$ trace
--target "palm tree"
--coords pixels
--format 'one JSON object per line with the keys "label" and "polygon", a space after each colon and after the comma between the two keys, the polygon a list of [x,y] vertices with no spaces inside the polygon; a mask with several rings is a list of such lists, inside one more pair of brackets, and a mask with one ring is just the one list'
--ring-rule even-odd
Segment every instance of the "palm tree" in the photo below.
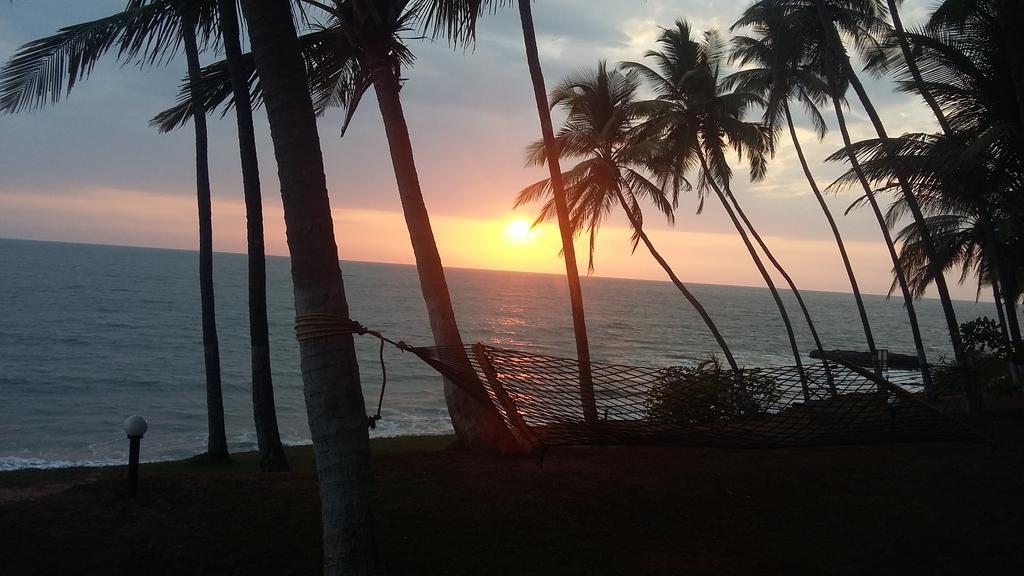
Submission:
{"label": "palm tree", "polygon": [[842,137],[844,145],[841,151],[851,166],[851,171],[864,193],[864,197],[870,206],[882,233],[883,239],[893,265],[893,273],[902,294],[922,377],[922,383],[927,394],[932,395],[934,391],[929,367],[914,303],[914,296],[911,290],[893,239],[884,215],[857,157],[846,122],[842,101],[839,95],[843,92],[832,82],[830,88],[833,108]]}
{"label": "palm tree", "polygon": [[775,20],[755,27],[756,38],[740,36],[734,38],[731,59],[739,63],[742,69],[724,80],[727,86],[736,86],[743,90],[754,92],[766,101],[763,120],[774,139],[784,123],[788,130],[804,174],[833,234],[849,280],[864,332],[869,352],[873,358],[876,354],[876,348],[869,320],[857,280],[838,226],[810,170],[795,128],[789,102],[793,100],[800,103],[813,123],[819,141],[827,134],[827,126],[818,106],[828,99],[827,83],[808,66],[800,61],[802,55],[799,41],[783,20]]}
{"label": "palm tree", "polygon": [[740,91],[726,92],[719,76],[724,53],[722,40],[715,30],[707,32],[701,42],[693,41],[688,22],[678,20],[674,28],[664,30],[658,41],[661,51],[648,51],[645,56],[656,61],[657,70],[640,63],[623,63],[626,69],[635,70],[650,82],[657,98],[641,105],[649,119],[646,124],[648,133],[664,139],[671,163],[663,178],[680,182],[685,169],[698,167],[698,191],[702,196],[709,190],[714,191],[733,224],[770,291],[782,317],[806,398],[810,397],[808,381],[792,326],[781,297],[750,239],[736,210],[738,206],[730,186],[732,171],[725,156],[730,148],[749,162],[751,179],[756,180],[764,176],[766,165],[765,154],[771,144],[762,126],[742,120],[748,109],[763,102],[755,94]]}
{"label": "palm tree", "polygon": [[343,321],[350,316],[335,237],[315,115],[288,0],[243,0],[242,6],[253,51],[253,59],[260,78],[277,162],[291,261],[297,328],[301,330],[310,319],[328,319],[328,329],[299,335],[304,394],[319,479],[325,575],[368,575],[385,573],[378,555],[372,506],[373,483],[366,416],[351,326]]}
{"label": "palm tree", "polygon": [[565,265],[572,312],[574,333],[580,372],[581,401],[583,406],[585,419],[590,422],[597,422],[597,413],[593,390],[588,335],[586,325],[582,290],[577,263],[567,200],[555,142],[554,132],[540,60],[530,0],[518,0],[528,66],[532,82],[550,176],[553,200],[562,243],[562,252]]}
{"label": "palm tree", "polygon": [[[890,177],[895,170],[902,170],[913,187],[922,208],[929,213],[926,223],[935,243],[943,270],[961,268],[961,284],[973,273],[977,277],[979,289],[985,284],[992,284],[997,304],[1002,301],[1012,313],[1003,317],[1015,349],[1019,348],[1021,333],[1013,303],[1020,295],[1017,270],[1013,269],[1013,255],[1022,249],[1021,239],[1003,231],[1006,227],[995,224],[1019,219],[1009,215],[997,196],[1020,181],[1022,171],[1000,162],[993,162],[991,155],[971,153],[974,146],[967,145],[961,132],[951,136],[941,135],[909,134],[885,143],[875,140],[856,143],[855,148],[864,173],[876,180]],[[934,280],[918,227],[912,223],[898,234],[901,242],[900,268],[906,271],[913,294],[919,298]],[[898,200],[890,208],[886,221],[892,226],[908,211],[905,202]],[[838,182],[842,186],[855,178],[847,172]],[[961,124],[959,114],[950,115],[951,122]],[[1015,365],[1010,368],[1017,378]]]}
{"label": "palm tree", "polygon": [[[593,269],[595,241],[599,228],[616,205],[622,208],[632,226],[634,247],[641,241],[708,327],[734,372],[741,373],[731,351],[707,311],[674,272],[643,229],[643,216],[639,200],[647,199],[672,222],[677,198],[670,199],[663,188],[653,183],[646,175],[657,160],[656,142],[638,136],[636,107],[639,82],[637,74],[609,71],[603,60],[595,70],[587,70],[564,80],[553,90],[550,99],[551,107],[562,107],[568,117],[554,140],[561,159],[580,161],[561,176],[565,184],[573,234],[586,232],[590,237],[589,268]],[[556,216],[551,179],[544,179],[522,190],[515,201],[515,208],[531,202],[546,200],[535,224]],[[546,144],[542,139],[529,147],[528,159],[531,165],[547,164]]]}
{"label": "palm tree", "polygon": [[[390,0],[379,2],[355,0],[330,4],[302,0],[327,13],[327,19],[299,40],[315,109],[319,114],[332,105],[346,108],[343,134],[367,91],[372,87],[376,95],[389,145],[400,198],[415,257],[422,292],[436,345],[458,349],[463,347],[443,267],[420,186],[409,131],[401,101],[401,68],[413,64],[414,56],[405,44],[402,34],[415,27],[426,27],[427,31],[460,42],[472,34],[480,7],[474,0],[455,0],[453,4],[440,0]],[[445,398],[456,434],[463,445],[472,448],[485,448],[508,452],[521,449],[495,408],[478,400],[483,393],[473,394],[464,387],[444,379]],[[201,99],[210,108],[226,102],[233,103],[225,61],[206,67]],[[193,100],[188,92],[179,96],[178,105],[158,115],[155,121],[170,129],[185,121]],[[244,77],[250,79],[257,101],[262,87],[253,67],[251,55],[241,58],[249,67]]]}
{"label": "palm tree", "polygon": [[887,0],[887,6],[891,17],[895,39],[899,47],[900,52],[908,71],[912,78],[918,92],[931,110],[943,132],[947,134],[951,133],[951,128],[942,110],[934,96],[925,83],[923,78],[906,31],[903,25],[898,6],[903,0]]}
{"label": "palm tree", "polygon": [[[129,0],[124,11],[109,17],[64,28],[54,35],[34,41],[20,48],[0,73],[0,111],[11,113],[37,108],[58,101],[91,72],[96,63],[110,50],[116,48],[118,59],[124,63],[135,61],[148,65],[172,59],[182,45],[187,59],[190,90],[196,90],[199,84],[199,48],[197,35],[205,41],[212,35],[215,21],[207,4],[186,0]],[[202,327],[209,427],[207,453],[211,461],[225,461],[229,458],[225,431],[212,269],[212,227],[205,110],[201,106],[191,111],[195,125],[197,194],[199,217],[199,273],[202,315]]]}
{"label": "palm tree", "polygon": [[247,225],[247,245],[252,389],[254,420],[262,469],[268,471],[287,471],[289,467],[280,437],[276,415],[271,368],[266,286],[266,266],[261,187],[251,102],[240,43],[236,0],[217,0],[219,23],[234,100],[237,104],[235,108]]}
{"label": "palm tree", "polygon": [[[1018,81],[1014,68],[1022,62],[1014,51],[1022,49],[1002,42],[1020,42],[1004,34],[1013,20],[1007,16],[1007,6],[997,6],[989,1],[956,2],[946,1],[935,10],[924,34],[912,34],[909,39],[926,68],[927,82],[913,59],[906,61],[906,71],[912,75],[913,83],[902,73],[899,79],[902,91],[915,91],[941,101],[950,109],[949,120],[941,119],[946,139],[962,143],[960,157],[988,172],[987,186],[982,186],[978,180],[966,182],[970,204],[980,223],[985,226],[994,270],[991,279],[995,302],[1004,304],[998,311],[1013,344],[1012,370],[1016,379],[1024,361],[1024,350],[1016,310],[1016,301],[1020,295],[1020,285],[1011,252],[1001,249],[1010,239],[999,229],[1014,228],[1003,224],[1020,216],[1020,205],[1005,201],[1019,193],[1019,179],[1009,175],[1021,170],[1024,159],[1024,145],[1018,128],[1024,123],[1023,109],[1024,91],[1020,91],[1015,99],[1004,98],[1002,87]],[[936,117],[946,116],[940,107]],[[962,141],[965,135],[974,145]],[[1016,110],[1010,100],[1016,100]]]}
{"label": "palm tree", "polygon": [[[840,37],[840,28],[853,39],[855,47],[866,53],[877,51],[874,34],[887,32],[887,26],[882,17],[886,11],[877,0],[858,0],[853,10],[845,6],[830,6],[838,0],[814,0],[814,7],[822,27],[823,49],[838,67],[835,73],[847,81],[856,93],[878,136],[883,141],[888,141],[889,137],[872,102],[854,69]],[[900,191],[914,222],[919,230],[945,317],[957,366],[960,370],[964,388],[968,393],[968,402],[973,410],[976,399],[966,378],[966,358],[952,301],[924,215],[904,175],[898,170],[894,175]]]}
{"label": "palm tree", "polygon": [[[1005,86],[1012,85],[1012,71],[999,28],[999,13],[991,2],[971,2],[958,6],[948,1],[933,14],[925,32],[904,33],[904,43],[912,47],[910,59],[896,60],[895,68],[898,90],[931,98],[937,105],[936,115],[944,131],[940,135],[910,134],[891,140],[889,155],[879,154],[879,140],[857,143],[858,153],[875,177],[891,179],[897,166],[911,185],[923,210],[935,217],[956,217],[961,234],[972,229],[985,253],[983,260],[991,272],[979,275],[979,282],[990,282],[1009,313],[1003,315],[1020,359],[1019,324],[1014,310],[1018,284],[1012,247],[1015,241],[1012,222],[1019,219],[1022,207],[1012,199],[1019,196],[1022,166],[1018,133],[1020,125],[1014,98],[1006,98]],[[950,224],[944,221],[940,227],[927,227],[948,237],[934,239],[942,267],[948,265]],[[922,238],[904,229],[903,237],[913,238],[918,257],[924,249]],[[906,203],[898,200],[892,213],[903,215],[907,210]],[[932,282],[930,272],[921,276]]]}
{"label": "palm tree", "polygon": [[[871,66],[885,57],[885,50],[878,38],[890,33],[884,17],[886,9],[879,0],[762,0],[747,9],[735,26],[745,26],[782,18],[798,24],[797,32],[805,41],[805,52],[809,61],[829,82],[838,118],[842,116],[841,105],[842,94],[847,86],[853,87],[879,138],[887,142],[889,138],[878,114],[853,67],[840,34],[846,35],[852,42],[854,47]],[[969,389],[970,383],[966,381],[966,361],[955,313],[944,276],[935,264],[935,280],[955,357],[965,389]],[[915,223],[920,228],[926,251],[930,253],[929,263],[938,260],[920,208],[909,185],[900,171],[893,175],[898,189],[904,198]],[[891,238],[885,239],[894,263],[898,262],[894,246],[890,245]],[[875,210],[881,228],[885,228],[881,210]],[[868,180],[861,182],[868,187],[864,193],[874,198]],[[845,119],[840,119],[840,130],[845,132]],[[968,394],[969,401],[973,407],[974,394]]]}
{"label": "palm tree", "polygon": [[[196,168],[199,230],[199,270],[201,301],[203,346],[206,372],[209,428],[208,454],[213,461],[225,461],[229,459],[224,424],[219,347],[217,335],[213,273],[212,208],[209,169],[206,112],[200,105],[193,108],[193,122],[195,129]],[[199,50],[196,38],[196,18],[186,6],[178,10],[181,21],[181,33],[186,57],[190,90],[194,93],[198,90],[201,67],[199,59]]]}
{"label": "palm tree", "polygon": [[[1018,0],[993,0],[998,16],[998,24],[1003,37],[1012,79],[1016,95],[1016,100],[1020,124],[1024,126],[1024,41],[1021,37],[1021,31],[1024,27],[1024,9]],[[979,5],[986,4],[985,0],[972,0]],[[1018,149],[1024,155],[1024,145]],[[947,0],[943,3],[953,4],[952,0]],[[958,4],[968,2],[961,0]]]}

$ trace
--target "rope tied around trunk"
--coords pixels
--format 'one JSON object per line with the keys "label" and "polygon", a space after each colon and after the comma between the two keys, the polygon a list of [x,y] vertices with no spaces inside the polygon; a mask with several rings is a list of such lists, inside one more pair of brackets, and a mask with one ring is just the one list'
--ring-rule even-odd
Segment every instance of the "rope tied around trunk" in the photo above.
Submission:
{"label": "rope tied around trunk", "polygon": [[296,317],[295,326],[296,338],[300,343],[313,339],[337,336],[352,335],[368,335],[376,338],[380,341],[379,352],[379,360],[382,376],[382,381],[376,414],[367,416],[367,424],[370,429],[376,429],[376,423],[382,419],[381,411],[387,383],[387,372],[384,357],[384,345],[388,343],[404,352],[415,349],[403,341],[394,341],[352,319],[341,315],[320,313],[300,315]]}

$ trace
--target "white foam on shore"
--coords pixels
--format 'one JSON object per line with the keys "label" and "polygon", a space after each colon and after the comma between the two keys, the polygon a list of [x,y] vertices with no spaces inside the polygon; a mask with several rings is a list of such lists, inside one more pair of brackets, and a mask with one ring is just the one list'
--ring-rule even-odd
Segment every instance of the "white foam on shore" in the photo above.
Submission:
{"label": "white foam on shore", "polygon": [[28,469],[51,469],[85,467],[99,467],[117,465],[123,463],[117,461],[107,460],[82,460],[78,461],[60,460],[49,460],[37,458],[11,457],[0,458],[0,472]]}

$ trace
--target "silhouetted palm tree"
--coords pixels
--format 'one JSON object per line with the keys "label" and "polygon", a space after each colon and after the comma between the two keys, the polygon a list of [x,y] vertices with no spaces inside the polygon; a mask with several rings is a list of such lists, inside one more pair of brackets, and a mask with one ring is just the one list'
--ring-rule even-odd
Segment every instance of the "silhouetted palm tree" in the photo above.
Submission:
{"label": "silhouetted palm tree", "polygon": [[[125,63],[136,61],[145,65],[170,61],[183,45],[188,65],[190,90],[197,89],[199,81],[199,40],[207,41],[213,36],[215,27],[212,5],[198,0],[129,0],[124,11],[109,17],[64,28],[55,35],[34,41],[20,48],[0,73],[0,112],[17,112],[55,103],[67,95],[77,82],[85,78],[108,51],[116,48],[118,60]],[[199,272],[209,431],[208,436],[208,456],[215,461],[228,460],[215,311],[212,263],[212,226],[205,109],[198,107],[190,111],[195,123],[197,196],[199,217]]]}
{"label": "silhouetted palm tree", "polygon": [[828,129],[818,106],[828,99],[828,84],[808,66],[801,62],[802,50],[799,40],[782,19],[755,26],[756,38],[740,36],[734,38],[731,59],[738,62],[742,69],[725,79],[726,85],[759,94],[765,101],[763,121],[774,139],[783,126],[787,127],[806,179],[831,229],[848,276],[864,332],[869,352],[874,358],[876,349],[867,313],[847,251],[837,224],[810,170],[796,131],[789,105],[791,100],[801,105],[812,122],[818,139],[823,139]]}
{"label": "silhouetted palm tree", "polygon": [[749,109],[764,102],[751,92],[726,91],[720,79],[720,70],[725,54],[724,43],[716,31],[708,31],[700,43],[692,39],[690,25],[684,21],[677,21],[675,27],[664,30],[658,41],[660,50],[647,52],[646,57],[655,61],[655,69],[639,63],[623,63],[625,69],[637,71],[648,80],[657,98],[639,105],[649,119],[646,123],[650,136],[663,139],[672,162],[662,178],[680,183],[686,170],[698,169],[697,190],[702,196],[709,190],[715,193],[732,222],[770,291],[782,318],[804,390],[805,397],[809,397],[808,380],[792,326],[781,297],[750,239],[743,221],[749,222],[741,212],[731,190],[732,171],[725,155],[732,149],[749,164],[751,180],[758,180],[765,175],[767,153],[771,140],[761,125],[744,121],[743,117]]}
{"label": "silhouetted palm tree", "polygon": [[344,326],[349,312],[339,261],[314,110],[288,0],[242,0],[242,4],[253,52],[253,59],[260,78],[275,151],[291,259],[297,329],[310,319],[328,319],[331,329],[299,338],[304,392],[319,481],[325,575],[371,575],[385,573],[378,554],[373,515],[373,483],[366,416],[352,332]]}
{"label": "silhouetted palm tree", "polygon": [[267,302],[266,265],[261,186],[251,103],[240,42],[236,0],[217,0],[219,24],[234,101],[238,103],[235,108],[247,225],[247,247],[252,389],[254,420],[262,469],[269,471],[287,471],[289,467],[280,437],[276,415],[271,367]]}
{"label": "silhouetted palm tree", "polygon": [[943,161],[968,169],[942,175],[954,186],[939,192],[939,197],[962,205],[966,199],[968,209],[988,239],[990,261],[994,269],[990,275],[995,301],[1004,305],[999,314],[1014,347],[1013,362],[1015,375],[1024,360],[1024,345],[1021,341],[1016,305],[1020,290],[1012,250],[1003,248],[1013,244],[1012,225],[1006,225],[1021,215],[1020,204],[1007,200],[1019,194],[1019,179],[1014,177],[1024,163],[1024,140],[1019,129],[1022,119],[1013,103],[1017,98],[1007,98],[1003,87],[1014,84],[1012,47],[1005,43],[1005,12],[991,0],[972,0],[968,2],[947,1],[938,7],[923,31],[901,34],[904,59],[895,66],[899,90],[919,94],[929,102],[943,130],[944,138],[936,139],[934,150],[944,150],[931,165],[944,170]]}
{"label": "silhouetted palm tree", "polygon": [[906,31],[903,25],[898,6],[904,0],[887,0],[887,5],[893,25],[893,35],[907,69],[913,80],[916,89],[929,107],[943,132],[949,134],[951,129],[945,115],[931,91],[925,83],[923,78]]}
{"label": "silhouetted palm tree", "polygon": [[[545,149],[550,176],[554,206],[562,243],[562,253],[565,264],[572,312],[574,333],[580,372],[581,397],[585,419],[592,422],[597,420],[590,363],[589,341],[586,325],[582,290],[573,240],[573,235],[557,149],[554,142],[554,132],[540,60],[530,0],[515,0],[518,2],[527,58]],[[493,0],[494,4],[503,0]]]}
{"label": "silhouetted palm tree", "polygon": [[[746,10],[737,25],[746,25],[764,21],[765,15],[782,16],[799,23],[801,36],[805,39],[808,53],[836,91],[848,85],[853,88],[879,138],[885,142],[889,137],[874,105],[853,66],[843,41],[844,35],[870,66],[886,55],[880,39],[892,33],[885,19],[887,10],[882,0],[761,0]],[[966,360],[955,312],[945,279],[937,263],[938,259],[921,211],[904,176],[898,171],[895,175],[896,189],[906,199],[909,212],[921,231],[924,249],[930,254],[929,262],[933,267],[936,287],[943,310],[952,347],[965,389],[969,389],[970,383],[966,381]],[[974,394],[968,394],[973,407]]]}
{"label": "silhouetted palm tree", "polygon": [[[641,241],[686,299],[695,309],[713,335],[732,369],[739,375],[739,368],[728,346],[707,311],[675,273],[644,231],[640,199],[649,201],[672,222],[676,198],[670,199],[664,189],[650,180],[649,175],[658,159],[656,142],[638,136],[636,107],[639,82],[637,74],[610,71],[602,60],[596,70],[587,70],[566,79],[554,88],[550,97],[551,107],[561,107],[568,115],[554,141],[561,159],[580,161],[563,175],[572,229],[575,234],[586,232],[590,239],[589,266],[592,270],[597,231],[617,204],[628,217],[633,231],[633,248]],[[551,180],[544,179],[522,190],[517,197],[515,206],[546,200],[535,223],[554,218],[555,211]],[[538,141],[529,146],[528,160],[531,165],[547,164],[545,141]]]}
{"label": "silhouetted palm tree", "polygon": [[[342,132],[346,130],[366,92],[373,87],[384,124],[403,210],[416,262],[422,292],[436,345],[460,349],[463,345],[439,252],[437,248],[418,178],[411,141],[400,96],[402,67],[411,65],[415,59],[402,35],[419,27],[457,42],[465,41],[473,32],[480,5],[472,0],[351,0],[332,4],[302,0],[326,13],[325,19],[315,24],[315,30],[298,38],[316,111],[322,112],[332,105],[347,109]],[[471,394],[463,387],[445,379],[445,398],[456,434],[464,445],[510,451],[521,449],[493,406],[479,402],[480,395]],[[232,98],[225,62],[209,65],[204,72],[203,102],[207,107],[214,107]],[[160,114],[155,120],[170,129],[185,120],[192,103],[191,94],[182,93],[177,106]],[[249,67],[248,74],[257,102],[262,86],[254,74],[251,57],[244,56]]]}

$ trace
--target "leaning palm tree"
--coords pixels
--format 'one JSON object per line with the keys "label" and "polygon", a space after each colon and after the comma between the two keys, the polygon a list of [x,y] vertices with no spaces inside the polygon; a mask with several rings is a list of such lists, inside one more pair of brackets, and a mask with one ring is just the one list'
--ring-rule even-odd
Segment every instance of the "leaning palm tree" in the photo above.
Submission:
{"label": "leaning palm tree", "polygon": [[385,573],[378,554],[373,515],[373,486],[368,429],[352,330],[335,237],[315,116],[288,0],[242,0],[242,4],[253,52],[253,59],[261,80],[277,165],[290,254],[304,393],[319,482],[325,575],[372,575]]}
{"label": "leaning palm tree", "polygon": [[[568,117],[554,140],[560,159],[579,162],[561,176],[565,186],[573,234],[587,233],[590,239],[589,266],[593,270],[595,241],[599,228],[617,205],[627,216],[633,231],[633,248],[641,241],[708,327],[734,372],[740,375],[740,369],[719,330],[704,307],[675,273],[644,231],[640,199],[649,201],[672,223],[677,197],[670,198],[663,188],[653,182],[648,175],[657,159],[657,143],[638,136],[636,107],[640,85],[637,72],[609,71],[606,63],[601,61],[595,70],[583,71],[566,79],[556,86],[550,96],[551,106],[563,109]],[[516,208],[530,202],[545,201],[535,224],[556,217],[550,177],[521,190],[515,202]],[[544,140],[530,144],[528,155],[529,165],[542,165],[548,163]]]}
{"label": "leaning palm tree", "polygon": [[[905,53],[891,58],[899,90],[933,100],[938,109],[934,112],[943,130],[940,135],[910,134],[889,140],[886,148],[879,139],[856,143],[857,153],[875,180],[891,180],[898,170],[913,188],[918,203],[929,215],[945,217],[960,215],[962,229],[984,233],[981,245],[989,247],[983,260],[991,267],[990,281],[1007,311],[1013,308],[1017,297],[1018,275],[1013,258],[1014,224],[1021,212],[1019,198],[1022,164],[1018,113],[1013,98],[1006,98],[1005,86],[1012,85],[1012,70],[1000,31],[999,12],[988,0],[954,5],[948,1],[933,14],[926,30],[904,34],[903,42],[912,48],[909,59]],[[1016,311],[1003,315],[1016,350],[1017,364],[1022,356]],[[947,264],[949,239],[935,238],[936,251],[944,268]],[[914,238],[914,252],[920,255],[925,248],[923,238],[904,229],[903,237]],[[902,215],[909,209],[905,201],[897,199],[893,212]],[[949,223],[936,227],[929,224],[928,229],[949,235]],[[932,273],[916,270],[916,277],[932,279]]]}
{"label": "leaning palm tree", "polygon": [[741,212],[731,189],[732,171],[726,156],[732,149],[749,163],[751,180],[764,177],[770,140],[762,125],[742,120],[749,109],[764,102],[751,92],[726,91],[720,78],[720,68],[725,55],[723,41],[716,31],[706,32],[702,41],[694,41],[689,22],[679,20],[674,27],[663,31],[658,41],[660,50],[647,52],[646,57],[655,61],[655,68],[633,62],[622,64],[626,69],[636,71],[649,81],[657,99],[639,105],[645,114],[648,137],[663,139],[669,160],[661,177],[679,184],[686,170],[697,168],[697,189],[701,196],[701,207],[705,193],[713,191],[720,201],[770,291],[782,318],[805,395],[809,398],[808,380],[792,325],[782,299],[743,225],[750,223]]}
{"label": "leaning palm tree", "polygon": [[[1017,266],[1014,261],[1021,248],[1020,237],[1013,234],[1013,221],[1020,219],[1019,206],[1005,200],[1018,194],[1022,175],[1021,164],[998,160],[998,153],[1006,147],[997,147],[995,154],[977,151],[984,148],[966,140],[962,131],[951,135],[908,134],[886,143],[872,140],[856,143],[855,148],[864,172],[873,179],[886,179],[896,170],[901,170],[911,184],[922,208],[930,214],[926,221],[936,247],[943,271],[961,268],[961,284],[973,273],[977,276],[978,285],[991,284],[995,293],[995,300],[1002,303],[1010,313],[1003,315],[1014,350],[1021,348],[1021,333],[1013,304],[1020,295]],[[934,280],[920,234],[912,223],[900,232],[901,247],[900,266],[906,272],[912,291],[919,297]],[[892,226],[907,212],[907,206],[898,199],[890,208],[886,223]],[[969,114],[985,117],[985,107],[976,102]],[[837,181],[837,186],[848,185],[856,177],[849,172]],[[949,116],[953,125],[965,124],[959,113]],[[987,126],[997,125],[996,119],[990,115],[983,123]],[[1012,368],[1016,372],[1016,351]]]}
{"label": "leaning palm tree", "polygon": [[832,231],[849,280],[862,325],[869,352],[873,358],[876,353],[875,343],[863,299],[839,228],[810,170],[795,128],[789,102],[794,101],[801,105],[810,119],[819,140],[824,138],[828,129],[819,107],[828,97],[827,83],[812,69],[800,60],[802,56],[799,40],[788,27],[784,20],[779,19],[755,26],[756,37],[737,36],[733,40],[733,47],[730,58],[741,65],[741,70],[725,79],[726,85],[759,94],[765,101],[763,120],[774,140],[783,126],[787,127],[799,161],[810,188]]}
{"label": "leaning palm tree", "polygon": [[[207,41],[214,35],[215,19],[210,5],[196,0],[129,0],[124,11],[109,17],[64,28],[54,35],[34,41],[20,48],[0,72],[0,112],[10,113],[33,109],[58,101],[69,94],[76,83],[88,76],[97,62],[111,50],[115,50],[121,63],[137,62],[146,65],[170,61],[183,46],[186,57],[190,91],[199,87],[199,40]],[[208,425],[207,454],[212,461],[225,461],[229,458],[226,438],[215,310],[212,262],[212,224],[207,145],[206,112],[201,106],[191,111],[195,126],[197,195],[199,218],[199,274],[203,344],[206,380]]]}
{"label": "leaning palm tree", "polygon": [[931,165],[947,169],[950,164],[970,169],[944,174],[943,180],[953,184],[939,194],[940,198],[962,204],[967,201],[969,211],[988,236],[993,270],[991,281],[995,301],[1004,304],[998,311],[1015,349],[1011,364],[1015,373],[1024,362],[1024,351],[1015,306],[1019,284],[1010,250],[1000,249],[1013,244],[1013,236],[999,231],[1014,227],[1005,225],[1020,215],[1020,203],[1006,201],[1019,194],[1019,176],[1024,160],[1024,139],[1020,135],[1020,116],[1012,103],[1016,98],[1006,98],[1004,87],[1014,83],[1012,51],[1005,43],[1003,13],[993,0],[975,0],[960,2],[949,0],[936,9],[924,30],[901,34],[902,59],[893,67],[900,91],[918,94],[929,103],[942,129],[942,137],[933,140],[934,150],[954,148],[953,158],[946,152]]}
{"label": "leaning palm tree", "polygon": [[[414,254],[422,292],[436,345],[461,350],[463,346],[443,267],[420,186],[409,132],[400,96],[401,70],[414,62],[414,56],[406,44],[406,32],[419,29],[460,42],[472,34],[479,5],[472,0],[388,0],[384,1],[352,0],[331,4],[302,0],[326,14],[322,21],[309,18],[314,30],[300,37],[300,54],[303,58],[315,109],[320,113],[332,106],[342,106],[346,111],[342,131],[343,135],[367,91],[373,87],[384,124],[400,198]],[[445,378],[445,398],[456,434],[463,446],[515,451],[521,449],[492,405],[479,402],[483,389],[475,394]],[[207,66],[204,72],[204,87],[195,100],[190,91],[183,91],[176,106],[153,119],[165,129],[173,129],[187,120],[194,101],[210,109],[226,102],[237,107],[228,77],[226,61]],[[251,55],[243,55],[242,59],[249,67],[245,77],[250,80],[251,102],[259,102],[262,86],[256,75]]]}
{"label": "leaning palm tree", "polygon": [[[586,420],[592,422],[597,421],[597,412],[593,394],[589,344],[582,292],[565,189],[559,164],[558,152],[554,140],[554,132],[541,64],[532,13],[531,0],[517,0],[519,8],[528,66],[531,78],[545,150],[546,160],[549,170],[555,213],[559,229],[569,291],[580,376],[581,397]],[[493,0],[495,4],[504,0]]]}
{"label": "leaning palm tree", "polygon": [[[806,39],[806,49],[828,79],[834,90],[848,86],[853,88],[879,139],[888,142],[889,136],[874,105],[852,63],[843,40],[844,36],[849,39],[853,47],[869,65],[885,57],[885,51],[880,39],[892,33],[885,18],[887,10],[882,0],[761,0],[745,11],[737,25],[749,25],[764,20],[766,15],[779,15],[799,23],[801,36]],[[925,250],[930,254],[929,263],[933,268],[935,283],[946,321],[952,348],[965,390],[970,390],[970,384],[966,379],[966,358],[951,297],[928,231],[923,214],[904,175],[898,171],[894,176],[894,190],[904,198],[913,221],[920,229]],[[974,394],[968,394],[969,404],[974,407]]]}
{"label": "leaning palm tree", "polygon": [[[855,157],[843,110],[845,89],[852,85],[879,135],[886,134],[879,118],[851,63],[840,33],[850,38],[854,47],[871,66],[884,59],[885,51],[878,38],[890,33],[884,18],[885,9],[879,0],[852,0],[842,6],[836,6],[837,0],[760,0],[748,8],[733,27],[761,25],[782,19],[794,25],[793,33],[802,40],[805,61],[827,80],[830,94],[847,157],[877,220],[899,284],[902,291],[926,389],[931,390],[929,368],[924,356],[923,344],[910,291],[904,273],[900,268],[896,247],[886,225],[883,212],[876,202],[874,190]],[[937,286],[957,364],[963,368],[965,359],[954,310],[943,276],[937,274]],[[918,226],[923,226],[923,216],[915,203],[911,211]],[[913,196],[904,180],[898,186],[905,196]]]}

